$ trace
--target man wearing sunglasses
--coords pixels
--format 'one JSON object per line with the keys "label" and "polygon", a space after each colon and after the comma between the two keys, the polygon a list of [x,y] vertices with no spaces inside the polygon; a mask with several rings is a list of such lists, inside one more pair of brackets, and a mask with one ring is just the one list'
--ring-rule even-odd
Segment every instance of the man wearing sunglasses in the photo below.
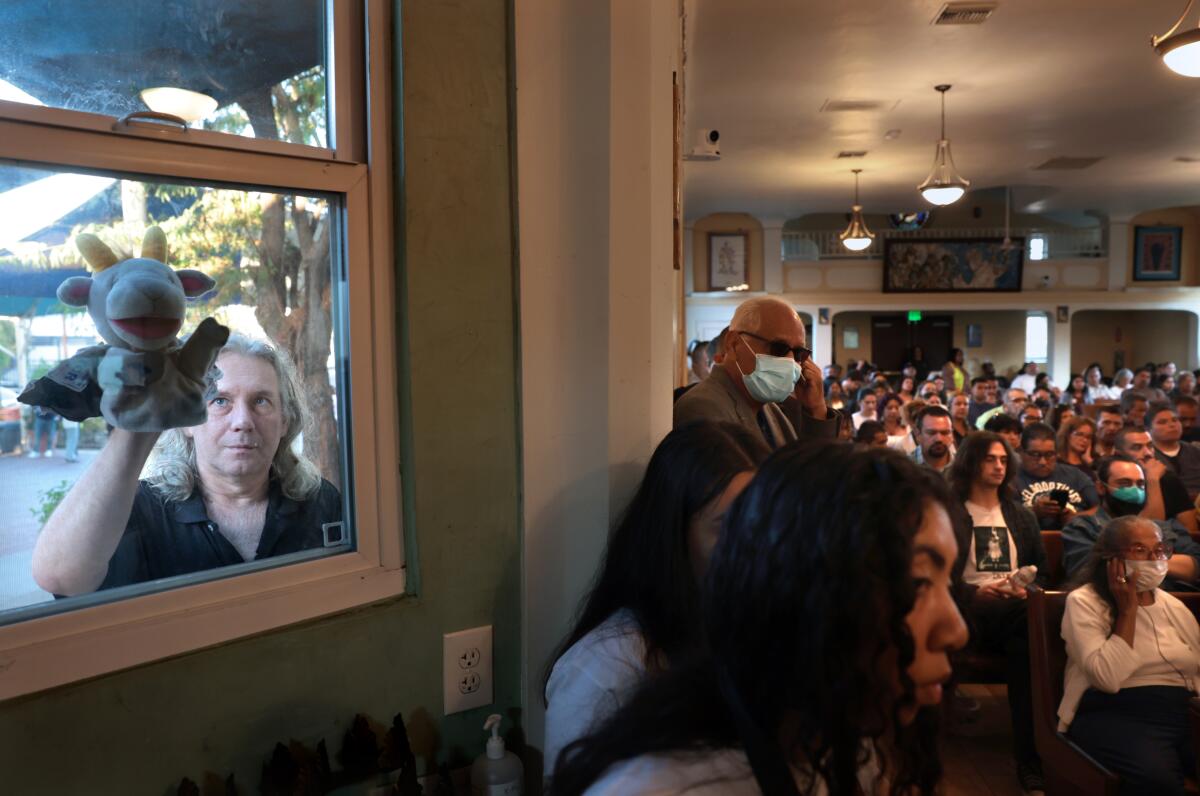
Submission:
{"label": "man wearing sunglasses", "polygon": [[758,297],[743,302],[736,310],[724,342],[725,357],[708,378],[687,392],[674,406],[674,424],[676,428],[697,421],[730,422],[737,423],[760,436],[769,447],[777,448],[799,438],[836,437],[839,415],[826,407],[821,369],[812,361],[803,324],[792,306],[776,297]]}
{"label": "man wearing sunglasses", "polygon": [[[1114,518],[1141,513],[1146,500],[1146,475],[1138,461],[1128,454],[1116,454],[1099,460],[1097,464],[1098,486],[1102,503],[1095,515],[1074,517],[1063,529],[1063,540],[1064,565],[1069,576],[1073,576],[1085,562],[1102,528]],[[1153,520],[1160,530],[1168,562],[1167,576],[1161,588],[1170,591],[1196,591],[1200,565],[1200,546],[1177,521]]]}

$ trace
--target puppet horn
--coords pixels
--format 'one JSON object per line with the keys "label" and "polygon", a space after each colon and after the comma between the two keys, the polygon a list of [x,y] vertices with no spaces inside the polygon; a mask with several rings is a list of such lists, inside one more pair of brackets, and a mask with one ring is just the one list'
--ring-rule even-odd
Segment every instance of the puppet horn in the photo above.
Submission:
{"label": "puppet horn", "polygon": [[164,232],[157,226],[152,226],[146,230],[141,249],[141,257],[149,259],[153,259],[165,264],[167,260],[167,242]]}
{"label": "puppet horn", "polygon": [[96,236],[90,233],[83,233],[75,237],[76,246],[86,261],[92,268],[94,272],[99,272],[118,262],[118,258],[108,246]]}

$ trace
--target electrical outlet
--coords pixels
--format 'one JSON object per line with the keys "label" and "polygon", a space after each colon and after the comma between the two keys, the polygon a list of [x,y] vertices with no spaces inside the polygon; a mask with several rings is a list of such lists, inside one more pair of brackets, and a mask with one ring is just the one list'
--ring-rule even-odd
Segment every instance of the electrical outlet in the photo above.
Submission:
{"label": "electrical outlet", "polygon": [[485,626],[443,635],[443,657],[444,711],[445,715],[491,704],[493,699],[492,647],[493,631],[492,626]]}

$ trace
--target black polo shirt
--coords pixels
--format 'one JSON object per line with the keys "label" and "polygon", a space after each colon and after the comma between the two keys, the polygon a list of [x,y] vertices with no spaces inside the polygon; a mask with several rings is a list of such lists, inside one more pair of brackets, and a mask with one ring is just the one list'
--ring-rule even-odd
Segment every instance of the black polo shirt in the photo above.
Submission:
{"label": "black polo shirt", "polygon": [[[109,562],[107,575],[98,589],[106,589],[244,563],[242,556],[220,532],[218,525],[209,519],[202,497],[197,490],[183,502],[171,502],[145,481],[141,480],[123,537]],[[284,496],[273,478],[269,486],[269,496],[264,528],[255,556],[257,560],[324,546],[323,524],[342,520],[341,496],[336,487],[323,479],[320,488],[312,498],[301,503]]]}

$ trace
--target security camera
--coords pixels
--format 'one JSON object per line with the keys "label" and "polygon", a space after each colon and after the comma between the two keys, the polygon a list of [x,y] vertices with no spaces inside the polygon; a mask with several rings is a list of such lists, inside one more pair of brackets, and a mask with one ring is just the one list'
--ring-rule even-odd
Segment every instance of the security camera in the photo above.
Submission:
{"label": "security camera", "polygon": [[720,136],[719,131],[710,129],[700,130],[696,146],[684,156],[684,160],[695,161],[714,161],[719,160],[721,155],[718,143]]}

